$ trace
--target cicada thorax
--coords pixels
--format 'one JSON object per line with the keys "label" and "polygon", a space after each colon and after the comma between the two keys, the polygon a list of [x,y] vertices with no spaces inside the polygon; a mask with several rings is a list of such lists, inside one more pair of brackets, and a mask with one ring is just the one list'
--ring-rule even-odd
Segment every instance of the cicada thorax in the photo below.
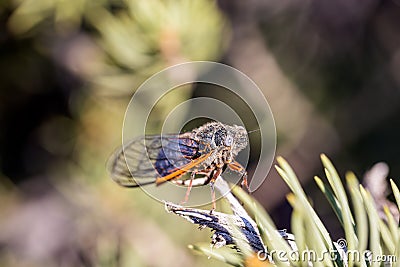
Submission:
{"label": "cicada thorax", "polygon": [[223,146],[223,140],[226,135],[226,131],[223,124],[219,123],[208,123],[198,128],[193,131],[193,138],[199,142],[199,150],[201,153],[216,152]]}
{"label": "cicada thorax", "polygon": [[201,154],[211,153],[207,160],[204,161],[203,166],[206,168],[223,168],[225,164],[231,163],[233,157],[231,147],[226,145],[226,141],[229,133],[228,132],[227,125],[217,122],[213,122],[204,125],[196,129],[193,133],[194,138],[199,141],[199,150]]}

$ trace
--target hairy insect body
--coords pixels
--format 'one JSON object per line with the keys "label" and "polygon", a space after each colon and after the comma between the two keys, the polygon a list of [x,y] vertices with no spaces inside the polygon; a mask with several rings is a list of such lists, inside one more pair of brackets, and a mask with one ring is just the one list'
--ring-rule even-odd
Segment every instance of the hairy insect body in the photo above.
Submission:
{"label": "hairy insect body", "polygon": [[244,127],[234,125],[234,126],[225,125],[218,122],[214,122],[203,125],[193,131],[193,138],[201,144],[199,148],[201,153],[208,154],[211,150],[211,154],[202,164],[203,168],[212,167],[222,168],[224,164],[228,164],[232,162],[234,157],[243,149],[247,146],[247,133]]}

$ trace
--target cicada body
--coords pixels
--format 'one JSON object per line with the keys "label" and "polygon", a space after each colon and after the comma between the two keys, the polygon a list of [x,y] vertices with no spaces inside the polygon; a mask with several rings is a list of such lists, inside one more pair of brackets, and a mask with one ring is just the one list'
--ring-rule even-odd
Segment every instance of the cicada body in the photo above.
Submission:
{"label": "cicada body", "polygon": [[[110,158],[108,167],[113,180],[119,184],[128,187],[136,187],[154,183],[158,185],[168,181],[183,185],[190,187],[194,184],[197,185],[203,185],[214,181],[227,167],[240,173],[243,177],[243,182],[247,185],[245,169],[235,160],[236,155],[247,146],[248,142],[247,132],[244,127],[235,125],[231,126],[223,124],[219,122],[211,122],[193,130],[182,134],[154,135],[145,136],[134,139],[122,147]],[[190,179],[182,179],[182,175],[190,173]]]}

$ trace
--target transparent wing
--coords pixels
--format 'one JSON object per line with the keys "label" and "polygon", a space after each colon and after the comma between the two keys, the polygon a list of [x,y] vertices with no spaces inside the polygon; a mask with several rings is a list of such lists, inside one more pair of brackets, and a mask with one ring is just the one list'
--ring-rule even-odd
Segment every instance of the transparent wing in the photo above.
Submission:
{"label": "transparent wing", "polygon": [[109,158],[108,169],[113,180],[122,186],[131,187],[135,187],[148,184],[155,183],[157,179],[168,176],[168,180],[178,178],[193,167],[195,160],[201,156],[198,142],[190,138],[188,134],[180,135],[158,135],[141,137],[134,139],[119,149]]}

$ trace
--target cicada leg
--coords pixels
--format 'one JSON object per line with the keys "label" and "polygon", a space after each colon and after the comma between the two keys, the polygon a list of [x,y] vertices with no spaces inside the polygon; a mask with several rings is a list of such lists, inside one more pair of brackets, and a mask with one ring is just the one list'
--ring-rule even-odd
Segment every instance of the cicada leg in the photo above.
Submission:
{"label": "cicada leg", "polygon": [[233,163],[228,164],[228,167],[232,170],[237,172],[242,175],[242,180],[241,185],[245,187],[249,193],[250,191],[248,184],[247,176],[247,172],[243,166],[238,162],[236,161],[231,162]]}
{"label": "cicada leg", "polygon": [[[191,172],[190,179],[185,180],[175,179],[177,180],[172,180],[173,183],[178,185],[187,187],[187,190],[184,198],[180,203],[180,204],[184,204],[188,202],[189,196],[192,188],[196,186],[201,186],[205,185],[209,183],[211,179],[210,176],[211,170],[207,169],[203,170],[200,171],[196,170],[195,170]],[[197,175],[204,175],[204,177],[194,177]]]}
{"label": "cicada leg", "polygon": [[220,176],[222,172],[222,168],[218,168],[211,173],[210,185],[211,189],[212,205],[212,210],[210,210],[210,215],[216,208],[216,197],[214,185],[215,180]]}
{"label": "cicada leg", "polygon": [[183,204],[184,204],[188,202],[189,196],[193,185],[193,181],[195,177],[196,173],[194,172],[192,172],[190,176],[189,185],[188,183],[187,189],[184,200],[180,203]]}

